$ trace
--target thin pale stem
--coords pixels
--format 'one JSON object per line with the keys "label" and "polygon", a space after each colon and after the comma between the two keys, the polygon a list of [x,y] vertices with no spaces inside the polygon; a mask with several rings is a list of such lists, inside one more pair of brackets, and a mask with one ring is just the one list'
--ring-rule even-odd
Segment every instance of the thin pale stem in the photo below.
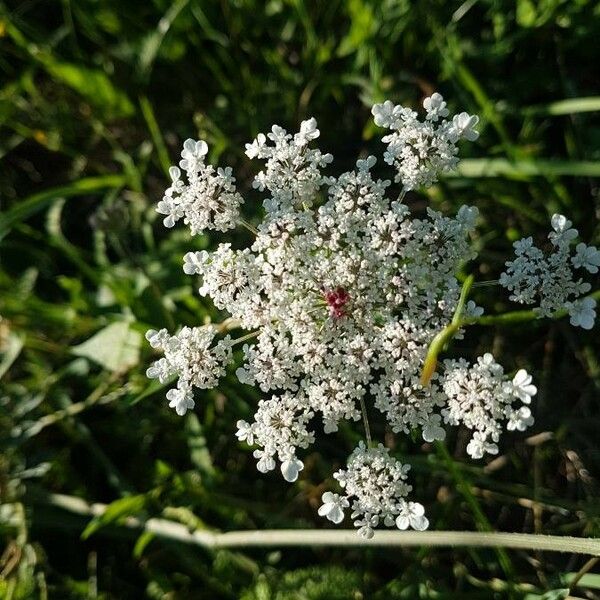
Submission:
{"label": "thin pale stem", "polygon": [[584,576],[586,574],[600,561],[600,557],[597,556],[587,561],[581,569],[569,583],[569,594],[573,591]]}
{"label": "thin pale stem", "polygon": [[238,223],[244,227],[254,235],[258,235],[258,230],[252,225],[249,222],[242,218],[238,219]]}
{"label": "thin pale stem", "polygon": [[359,400],[361,406],[362,418],[365,430],[365,435],[367,442],[367,444],[370,448],[373,444],[370,429],[369,421],[365,403],[362,395]]}
{"label": "thin pale stem", "polygon": [[232,340],[231,345],[233,346],[258,336],[260,332],[258,329],[257,331],[251,332],[234,340]]}
{"label": "thin pale stem", "polygon": [[[585,554],[600,557],[600,539],[516,533],[451,531],[378,531],[371,540],[360,538],[354,530],[316,530],[312,529],[232,531],[225,533],[202,530],[190,531],[188,526],[165,519],[152,518],[147,520],[130,517],[119,522],[112,522],[111,526],[147,531],[167,540],[209,548],[255,547],[340,546],[367,546],[410,547],[415,546],[484,547],[507,548]],[[80,498],[58,494],[37,494],[31,499],[39,506],[51,506],[85,518],[101,516],[107,511],[107,504],[89,504]]]}
{"label": "thin pale stem", "polygon": [[499,280],[488,280],[490,281],[485,281],[477,282],[473,283],[472,288],[490,287],[494,286],[499,285]]}
{"label": "thin pale stem", "polygon": [[231,317],[226,319],[220,323],[214,325],[219,333],[225,333],[235,329],[241,328],[241,322],[237,319]]}

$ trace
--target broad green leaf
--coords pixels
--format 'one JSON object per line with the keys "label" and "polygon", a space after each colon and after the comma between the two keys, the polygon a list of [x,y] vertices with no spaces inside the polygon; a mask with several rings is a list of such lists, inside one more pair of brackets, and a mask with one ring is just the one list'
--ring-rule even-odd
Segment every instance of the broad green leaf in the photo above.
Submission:
{"label": "broad green leaf", "polygon": [[0,348],[0,379],[2,378],[19,355],[23,347],[24,341],[23,337],[13,332],[8,335],[8,339],[4,342],[4,346]]}
{"label": "broad green leaf", "polygon": [[137,364],[139,360],[141,341],[141,333],[131,328],[131,324],[124,322],[117,322],[109,325],[84,342],[70,349],[73,354],[87,358],[102,366],[109,371],[122,372]]}
{"label": "broad green leaf", "polygon": [[85,98],[91,104],[99,109],[108,117],[126,117],[134,114],[135,108],[125,93],[117,89],[105,73],[98,70],[71,63],[57,61],[49,57],[45,57],[40,60],[48,73],[54,78],[61,81]]}

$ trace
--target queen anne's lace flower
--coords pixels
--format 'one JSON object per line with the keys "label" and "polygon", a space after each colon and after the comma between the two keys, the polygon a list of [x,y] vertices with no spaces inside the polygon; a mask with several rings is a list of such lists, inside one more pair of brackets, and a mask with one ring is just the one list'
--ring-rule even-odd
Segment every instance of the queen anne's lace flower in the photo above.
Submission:
{"label": "queen anne's lace flower", "polygon": [[424,99],[423,106],[427,112],[425,122],[419,121],[416,112],[388,101],[373,106],[372,112],[376,124],[394,131],[382,139],[388,146],[383,159],[397,169],[396,181],[402,182],[405,189],[409,190],[422,186],[428,186],[435,182],[440,174],[454,169],[458,163],[456,142],[460,139],[476,140],[479,135],[475,128],[479,120],[477,116],[471,116],[464,112],[454,116],[451,121],[442,119],[450,114],[440,93],[434,93],[431,97]]}
{"label": "queen anne's lace flower", "polygon": [[322,504],[318,511],[319,516],[324,516],[329,520],[336,524],[338,524],[342,522],[344,518],[344,509],[349,507],[348,499],[332,492],[325,492],[322,496]]}
{"label": "queen anne's lace flower", "polygon": [[600,252],[595,246],[588,246],[582,242],[576,245],[576,255],[572,257],[572,263],[575,268],[583,268],[593,274],[597,274],[600,266]]}
{"label": "queen anne's lace flower", "polygon": [[576,252],[573,256],[571,245],[578,235],[578,231],[571,227],[572,223],[564,215],[556,214],[550,219],[553,230],[547,235],[553,250],[545,252],[534,245],[532,237],[522,239],[514,243],[516,258],[506,263],[506,271],[500,276],[500,284],[512,292],[510,299],[525,304],[540,304],[533,309],[541,316],[550,316],[565,308],[571,316],[571,324],[587,329],[592,329],[595,318],[595,300],[588,298],[580,301],[576,299],[591,290],[590,284],[576,277],[573,269],[584,269],[591,273],[597,273],[600,265],[600,252],[594,247],[581,243],[576,246]]}
{"label": "queen anne's lace flower", "polygon": [[258,445],[263,448],[254,451],[254,457],[258,459],[257,467],[260,472],[267,472],[274,469],[276,465],[274,457],[278,458],[281,463],[281,472],[286,480],[292,482],[296,480],[304,465],[296,456],[296,448],[306,448],[314,442],[314,434],[306,428],[313,414],[308,404],[299,397],[286,394],[278,398],[274,396],[269,400],[260,400],[252,425],[242,420],[238,421],[237,425],[238,429],[237,436],[240,441],[245,441],[251,445]]}
{"label": "queen anne's lace flower", "polygon": [[515,375],[512,381],[512,391],[514,395],[526,404],[530,403],[532,398],[537,392],[537,387],[532,384],[532,376],[523,369],[520,369]]}
{"label": "queen anne's lace flower", "polygon": [[[259,134],[251,144],[246,144],[246,155],[250,158],[267,159],[266,169],[258,173],[252,185],[260,191],[268,190],[271,194],[271,198],[265,200],[265,208],[271,212],[311,203],[316,192],[324,182],[320,169],[334,160],[331,154],[322,154],[318,149],[308,149],[308,143],[320,136],[316,119],[312,118],[301,123],[300,131],[293,136],[281,127],[274,125],[269,135]],[[269,146],[268,140],[273,144]]]}
{"label": "queen anne's lace flower", "polygon": [[225,367],[232,359],[230,337],[223,339],[211,346],[215,336],[215,329],[211,326],[195,328],[185,327],[177,334],[172,336],[165,329],[147,331],[146,338],[152,347],[163,351],[164,357],[155,362],[146,372],[148,378],[158,378],[161,383],[166,383],[173,376],[178,376],[177,387],[166,393],[171,405],[179,415],[184,415],[188,409],[194,408],[192,387],[203,389],[215,387],[220,379],[225,373]]}
{"label": "queen anne's lace flower", "polygon": [[[240,383],[257,386],[265,395],[251,420],[237,422],[237,438],[252,447],[259,472],[279,471],[288,482],[297,480],[304,469],[301,453],[315,441],[314,427],[322,426],[325,433],[336,432],[342,421],[359,421],[365,413],[379,411],[395,433],[419,431],[426,442],[445,439],[444,424],[462,424],[474,431],[466,451],[475,458],[495,452],[502,427],[522,431],[534,422],[528,405],[537,391],[530,376],[522,369],[511,380],[489,354],[472,366],[463,360],[446,361],[426,386],[420,378],[430,343],[457,314],[461,287],[455,276],[460,266],[476,256],[469,240],[479,214],[475,207],[462,206],[454,218],[429,209],[415,217],[402,199],[407,190],[432,184],[441,173],[457,166],[457,141],[477,139],[477,118],[462,112],[452,118],[442,96],[434,94],[423,102],[427,115],[422,123],[413,110],[387,102],[372,107],[376,124],[391,129],[385,159],[397,169],[396,179],[403,187],[396,201],[387,194],[392,182],[374,177],[375,156],[361,158],[353,169],[334,177],[322,173],[333,159],[312,146],[319,135],[316,119],[305,120],[294,135],[277,126],[246,145],[246,156],[266,161],[252,185],[266,194],[263,220],[255,227],[243,221],[238,209],[242,203],[230,171],[205,165],[206,143],[186,140],[180,165],[171,169],[172,184],[158,207],[168,227],[182,219],[194,234],[208,228],[225,230],[239,223],[257,233],[251,247],[241,249],[223,241],[212,251],[189,252],[184,258],[184,272],[199,279],[199,292],[231,317],[227,325],[249,331],[236,340],[222,339],[217,327],[184,328],[174,336],[164,330],[147,332],[148,341],[165,354],[148,369],[148,375],[165,382],[177,376],[177,385],[166,394],[170,404],[180,415],[194,407],[193,388],[215,387],[232,355],[232,345],[240,343],[244,361],[235,372]],[[362,442],[349,457],[347,468],[334,474],[344,493],[325,492],[319,514],[338,524],[348,508],[359,534],[369,538],[378,524],[421,530],[429,525],[421,505],[408,499],[407,466],[397,461],[384,446],[368,447]],[[568,252],[576,233],[566,218],[556,215],[550,240],[556,252],[549,257],[526,238],[515,244],[517,259],[510,264],[503,281],[520,302],[542,298],[542,314],[568,307],[573,323],[587,327],[595,317],[593,300],[575,298],[590,288],[580,282],[570,284],[572,268],[599,269],[596,248],[578,245],[574,258]],[[462,318],[475,319],[484,311],[470,300],[462,309]]]}
{"label": "queen anne's lace flower", "polygon": [[360,536],[367,538],[373,537],[373,528],[381,523],[389,527],[395,525],[401,529],[406,529],[410,526],[419,530],[426,529],[428,524],[423,508],[419,503],[406,502],[405,498],[412,488],[406,481],[410,465],[404,465],[389,455],[389,450],[382,445],[369,448],[362,441],[349,457],[346,469],[337,472],[333,475],[344,491],[344,496],[328,493],[323,495],[323,504],[318,513],[337,523],[343,521],[344,514],[343,509],[351,506],[351,516]]}
{"label": "queen anne's lace flower", "polygon": [[505,376],[502,366],[497,363],[491,354],[487,353],[483,357],[479,357],[476,364],[471,365],[463,359],[444,361],[444,371],[440,384],[447,399],[447,406],[441,410],[445,422],[454,425],[462,424],[473,431],[473,436],[467,447],[468,454],[474,458],[482,458],[485,453],[496,454],[503,421],[509,421],[512,429],[522,430],[534,423],[530,410],[526,407],[514,405],[518,400],[527,406],[538,389],[531,383],[532,377],[523,369],[519,370],[512,380]]}
{"label": "queen anne's lace flower", "polygon": [[596,316],[596,300],[592,298],[588,297],[572,302],[567,302],[564,307],[569,311],[570,319],[570,323],[574,326],[578,326],[588,330],[593,328]]}
{"label": "queen anne's lace flower", "polygon": [[[235,227],[239,214],[239,207],[244,201],[236,190],[231,168],[215,168],[204,163],[204,158],[208,151],[207,142],[188,139],[185,142],[179,167],[174,166],[169,169],[172,185],[167,189],[163,198],[157,205],[157,212],[166,215],[163,222],[166,227],[172,227],[181,217],[194,234],[200,233],[205,229],[224,231]],[[188,184],[181,178],[182,170],[186,173]]]}
{"label": "queen anne's lace flower", "polygon": [[418,531],[422,531],[428,528],[429,523],[428,519],[424,516],[424,508],[421,504],[413,502],[407,502],[403,500],[399,504],[399,512],[395,522],[398,529],[405,530],[409,528],[409,527]]}

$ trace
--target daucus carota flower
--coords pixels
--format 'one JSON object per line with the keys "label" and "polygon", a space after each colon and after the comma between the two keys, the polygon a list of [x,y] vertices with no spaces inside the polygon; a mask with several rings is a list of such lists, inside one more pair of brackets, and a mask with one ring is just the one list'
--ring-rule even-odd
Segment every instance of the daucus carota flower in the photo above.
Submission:
{"label": "daucus carota flower", "polygon": [[571,324],[586,329],[592,329],[595,318],[595,300],[589,298],[578,300],[580,296],[590,291],[591,285],[576,276],[574,269],[583,269],[591,273],[597,273],[600,265],[600,252],[595,247],[579,243],[573,255],[572,244],[578,235],[578,231],[572,227],[572,222],[562,215],[556,213],[551,220],[552,230],[548,236],[552,250],[544,251],[536,246],[531,237],[524,238],[514,243],[516,257],[506,263],[506,271],[500,276],[500,284],[508,289],[511,293],[510,299],[520,303],[538,305],[533,309],[541,316],[551,316],[558,311],[566,309],[571,317]]}
{"label": "daucus carota flower", "polygon": [[473,142],[479,135],[475,128],[479,120],[477,116],[471,116],[464,112],[454,116],[450,121],[443,118],[450,114],[440,93],[435,93],[430,97],[426,98],[423,103],[426,113],[425,121],[420,121],[416,112],[388,101],[373,106],[372,112],[376,125],[393,131],[382,139],[388,145],[384,157],[385,161],[396,168],[396,181],[401,182],[406,190],[434,183],[440,174],[454,169],[458,163],[456,143],[462,138]]}
{"label": "daucus carota flower", "polygon": [[165,329],[147,331],[146,338],[152,347],[163,351],[164,357],[155,362],[147,371],[148,378],[158,378],[161,383],[166,383],[172,377],[177,376],[177,388],[166,393],[171,405],[181,416],[194,406],[192,387],[203,389],[215,387],[220,377],[224,375],[226,366],[231,360],[231,346],[229,336],[212,345],[216,333],[212,326],[195,328],[183,327],[179,333],[171,336]]}
{"label": "daucus carota flower", "polygon": [[[207,142],[188,139],[185,142],[179,167],[174,166],[169,169],[172,183],[157,206],[157,212],[166,215],[163,222],[166,227],[173,227],[178,220],[183,219],[194,234],[209,229],[224,231],[235,227],[239,213],[239,207],[243,200],[241,196],[236,190],[231,168],[216,168],[205,164],[204,158],[208,151]],[[182,177],[182,169],[186,173],[187,183]]]}
{"label": "daucus carota flower", "polygon": [[342,522],[344,518],[344,509],[349,507],[349,502],[347,498],[331,492],[325,492],[322,496],[322,504],[318,511],[319,516],[324,516],[329,520],[336,524],[338,524]]}
{"label": "daucus carota flower", "polygon": [[412,487],[406,483],[409,465],[404,465],[389,455],[389,450],[380,444],[376,447],[368,448],[362,441],[349,457],[347,467],[333,474],[345,494],[341,498],[338,494],[323,495],[324,504],[318,512],[331,520],[331,512],[340,523],[343,519],[343,507],[350,506],[352,519],[362,537],[369,538],[373,537],[373,528],[380,524],[390,527],[395,525],[401,529],[406,529],[410,526],[420,530],[427,528],[428,521],[424,516],[424,508],[419,504],[405,501],[405,497],[410,493]]}
{"label": "daucus carota flower", "polygon": [[[164,330],[147,332],[149,343],[165,354],[148,369],[148,376],[178,383],[166,396],[179,415],[194,407],[194,388],[215,387],[232,359],[232,347],[240,343],[242,362],[234,372],[242,384],[255,386],[265,394],[251,419],[237,421],[237,439],[252,448],[258,471],[265,473],[278,469],[289,483],[306,476],[302,453],[314,443],[316,428],[334,434],[342,422],[365,421],[365,437],[370,441],[367,414],[378,415],[395,434],[419,432],[426,443],[446,438],[445,425],[463,425],[473,432],[466,451],[476,459],[497,452],[502,429],[522,431],[533,423],[530,402],[537,390],[530,375],[521,369],[511,379],[488,353],[473,365],[464,360],[445,360],[426,386],[420,377],[431,342],[458,316],[470,323],[484,312],[473,301],[463,302],[456,272],[476,255],[470,240],[479,214],[476,207],[463,206],[451,217],[429,208],[415,216],[403,201],[406,191],[433,184],[442,173],[456,167],[459,140],[475,141],[478,118],[462,112],[452,117],[440,93],[424,99],[425,119],[421,122],[413,110],[387,101],[372,108],[376,125],[390,129],[384,160],[393,167],[401,189],[390,195],[391,181],[374,177],[375,156],[358,159],[353,169],[335,176],[325,173],[334,158],[313,146],[319,135],[316,119],[305,120],[295,135],[276,125],[246,145],[246,156],[265,161],[252,186],[265,194],[261,222],[250,226],[239,213],[242,202],[229,169],[215,169],[204,162],[208,148],[204,142],[186,141],[179,166],[171,169],[172,182],[158,208],[169,228],[182,219],[194,235],[206,229],[227,230],[240,223],[256,235],[249,248],[221,241],[213,251],[190,252],[184,256],[183,272],[199,280],[199,293],[230,317],[227,327],[185,327],[173,336]],[[377,525],[422,530],[429,525],[422,505],[408,498],[407,466],[392,456],[385,446],[361,442],[335,477],[341,490],[324,492],[319,513],[335,524],[342,522],[347,511],[360,535],[369,538]],[[577,299],[590,285],[572,281],[572,268],[596,272],[600,263],[597,249],[579,244],[573,257],[569,248],[577,234],[566,217],[555,216],[550,242],[555,251],[548,256],[528,238],[514,244],[517,256],[501,279],[518,301],[531,303],[541,298],[541,315],[567,307],[573,323],[588,328],[595,318],[593,299]],[[234,328],[248,332],[233,340],[220,332]]]}
{"label": "daucus carota flower", "polygon": [[511,380],[505,375],[503,367],[496,362],[491,354],[487,353],[471,365],[463,359],[444,361],[444,371],[441,378],[440,384],[448,402],[442,411],[445,422],[454,425],[462,424],[474,432],[467,449],[472,458],[482,458],[485,453],[494,454],[498,452],[497,443],[503,428],[503,422],[508,421],[513,424],[512,429],[523,430],[534,422],[529,409],[525,410],[517,403],[529,404],[538,390],[532,383],[532,377],[521,368]]}
{"label": "daucus carota flower", "polygon": [[588,297],[574,301],[565,303],[565,307],[568,311],[570,316],[570,323],[574,326],[578,326],[584,329],[592,329],[594,325],[596,316],[595,308],[596,306],[596,300]]}

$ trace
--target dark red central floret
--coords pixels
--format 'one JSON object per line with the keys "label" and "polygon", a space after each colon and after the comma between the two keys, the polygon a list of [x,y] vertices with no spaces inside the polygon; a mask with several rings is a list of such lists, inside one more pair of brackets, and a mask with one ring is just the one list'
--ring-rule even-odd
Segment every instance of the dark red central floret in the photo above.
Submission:
{"label": "dark red central floret", "polygon": [[338,319],[346,315],[344,308],[350,297],[344,288],[340,287],[333,290],[327,290],[323,291],[323,294],[330,311],[331,316],[335,319]]}

